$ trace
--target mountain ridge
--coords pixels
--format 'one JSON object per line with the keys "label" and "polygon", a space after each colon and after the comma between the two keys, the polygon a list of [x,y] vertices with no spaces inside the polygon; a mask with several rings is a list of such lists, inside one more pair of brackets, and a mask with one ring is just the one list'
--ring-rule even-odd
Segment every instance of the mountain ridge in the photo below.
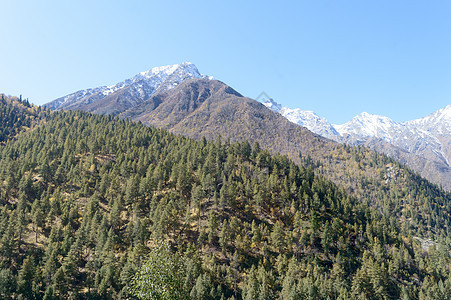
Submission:
{"label": "mountain ridge", "polygon": [[135,106],[145,101],[158,91],[165,91],[173,88],[186,79],[195,78],[212,78],[200,73],[195,65],[189,62],[184,63],[159,67],[154,67],[147,71],[141,72],[130,78],[110,86],[104,86],[78,91],[51,101],[43,106],[54,110],[66,109],[75,110],[79,109],[95,113],[116,115],[125,110]]}
{"label": "mountain ridge", "polygon": [[[192,63],[182,63],[184,64],[159,67],[138,74],[134,77],[109,87],[101,87],[77,92],[50,102],[46,106],[52,109],[59,109],[82,110],[99,114],[108,114],[141,121],[153,126],[175,126],[187,117],[194,122],[190,114],[196,112],[206,99],[214,99],[217,103],[218,98],[210,93],[219,92],[217,82],[209,86],[205,84],[195,85],[194,80],[214,80],[201,74]],[[433,116],[416,122],[409,126],[402,123],[395,122],[386,117],[371,115],[367,113],[362,113],[349,122],[339,126],[330,123],[313,112],[287,108],[270,99],[263,105],[280,114],[291,122],[302,126],[314,133],[337,142],[353,145],[366,145],[380,152],[388,154],[392,157],[404,163],[423,176],[451,191],[451,168],[449,164],[451,152],[451,140],[449,136],[447,127],[436,126]],[[245,99],[242,95],[227,86],[223,88],[220,95],[228,99],[233,95]],[[410,129],[405,128],[415,126],[424,126],[414,132],[421,138],[413,140],[405,135]],[[182,95],[177,87],[181,85],[193,95]],[[267,126],[273,131],[281,131],[281,128],[274,128],[267,123],[260,126]],[[171,103],[184,99],[189,101],[183,104]],[[205,110],[203,121],[209,120],[205,116],[212,112]],[[431,134],[435,130],[444,133],[439,136]],[[233,134],[232,139],[243,134],[238,131]],[[217,124],[216,130],[223,131],[222,124]],[[449,116],[445,107],[443,115],[445,119]],[[231,112],[239,106],[235,106],[224,114]],[[203,122],[198,118],[197,123],[204,126]],[[190,86],[182,84],[191,80]],[[174,130],[185,131],[182,127]],[[230,88],[231,93],[223,92]],[[228,124],[233,128],[237,124]],[[255,110],[254,106],[247,108]],[[197,131],[191,127],[192,132]]]}
{"label": "mountain ridge", "polygon": [[[341,143],[346,143],[352,145],[363,145],[388,155],[407,165],[433,182],[441,185],[449,191],[451,188],[451,149],[451,104],[422,118],[405,122],[397,122],[387,117],[363,112],[344,124],[339,125],[333,124],[311,112],[298,109],[291,109],[284,107],[271,99],[262,103],[267,107],[281,114],[289,120],[323,136]],[[322,119],[321,123],[316,122],[317,118]],[[330,128],[336,129],[334,133]]]}
{"label": "mountain ridge", "polygon": [[[323,176],[346,190],[354,197],[382,209],[386,204],[381,199],[396,200],[391,195],[398,194],[403,204],[394,204],[387,213],[398,215],[407,226],[412,226],[408,207],[421,207],[423,198],[417,196],[411,201],[405,191],[410,185],[424,186],[426,181],[394,161],[383,155],[364,147],[353,147],[341,144],[317,134],[288,120],[279,113],[272,111],[258,101],[243,96],[221,81],[198,78],[194,78],[184,81],[172,89],[155,93],[146,101],[117,115],[121,118],[142,123],[149,126],[165,129],[172,133],[186,136],[199,140],[215,140],[219,138],[228,142],[243,142],[256,143],[263,149],[274,155],[285,155],[298,164],[305,164],[314,170],[315,174]],[[259,158],[264,165],[265,158]]]}

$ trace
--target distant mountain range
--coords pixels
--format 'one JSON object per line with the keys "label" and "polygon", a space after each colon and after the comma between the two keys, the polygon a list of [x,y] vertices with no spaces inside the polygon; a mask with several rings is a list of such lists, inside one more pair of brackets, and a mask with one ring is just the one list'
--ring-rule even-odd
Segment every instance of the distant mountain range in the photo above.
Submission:
{"label": "distant mountain range", "polygon": [[[225,84],[200,73],[194,64],[190,63],[153,68],[114,85],[82,90],[57,99],[45,105],[52,110],[82,110],[100,114],[109,114],[142,122],[149,125],[167,128],[175,132],[198,138],[202,137],[213,138],[218,135],[236,140],[258,141],[262,145],[273,151],[286,154],[296,161],[299,151],[306,153],[319,161],[327,150],[317,150],[323,144],[328,144],[331,149],[335,147],[326,140],[289,124],[296,123],[323,137],[339,142],[354,145],[363,145],[388,155],[413,169],[429,180],[451,191],[451,169],[449,164],[451,160],[450,106],[424,118],[404,123],[397,123],[388,118],[363,113],[344,125],[333,125],[313,112],[284,107],[270,99],[261,104],[240,94]],[[274,115],[267,112],[265,106],[278,113]],[[276,115],[280,115],[291,121],[287,123]]]}
{"label": "distant mountain range", "polygon": [[386,154],[408,166],[433,182],[443,185],[447,189],[451,189],[451,104],[423,118],[401,123],[392,120],[384,116],[374,115],[364,112],[358,115],[345,124],[335,126],[311,111],[305,111],[298,108],[292,109],[283,107],[272,99],[267,99],[262,103],[272,110],[279,113],[292,122],[301,125],[318,134],[336,141],[353,145],[363,145]]}

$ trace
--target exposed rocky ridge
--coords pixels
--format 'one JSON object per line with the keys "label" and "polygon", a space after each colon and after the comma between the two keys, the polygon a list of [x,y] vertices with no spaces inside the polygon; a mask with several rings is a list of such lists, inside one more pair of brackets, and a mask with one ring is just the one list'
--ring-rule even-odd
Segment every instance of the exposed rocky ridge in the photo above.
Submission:
{"label": "exposed rocky ridge", "polygon": [[239,141],[248,140],[252,142],[257,142],[263,147],[279,153],[286,154],[296,161],[299,161],[299,152],[306,153],[320,149],[326,145],[333,148],[335,143],[290,122],[280,115],[269,110],[262,104],[252,99],[244,97],[230,87],[217,80],[191,79],[180,84],[176,89],[156,94],[144,103],[121,114],[120,118],[129,118],[135,121],[140,121],[145,124],[168,129],[172,132],[189,136],[198,139],[205,137],[209,139],[214,139],[219,135],[232,141]]}
{"label": "exposed rocky ridge", "polygon": [[183,63],[179,65],[173,65],[153,68],[145,72],[142,72],[131,78],[123,81],[112,86],[105,86],[79,91],[57,99],[44,105],[53,110],[82,110],[95,113],[116,115],[145,101],[158,91],[165,91],[173,88],[186,79],[195,78],[205,78],[206,76],[199,73],[195,65],[191,63]]}
{"label": "exposed rocky ridge", "polygon": [[271,98],[263,103],[267,107],[281,114],[292,122],[303,126],[316,133],[339,142],[354,145],[363,145],[382,153],[386,154],[404,164],[432,182],[442,186],[447,190],[451,190],[451,105],[420,119],[402,123],[394,121],[387,117],[362,113],[343,125],[334,125],[310,111],[304,111],[298,108],[294,109],[283,107]]}
{"label": "exposed rocky ridge", "polygon": [[451,159],[449,147],[451,132],[451,105],[450,105],[423,118],[402,123],[396,122],[386,117],[362,113],[343,125],[334,125],[337,130],[347,142],[358,141],[363,141],[373,138],[378,138],[403,149],[411,153],[419,155],[429,160],[435,161],[450,166],[449,162]]}

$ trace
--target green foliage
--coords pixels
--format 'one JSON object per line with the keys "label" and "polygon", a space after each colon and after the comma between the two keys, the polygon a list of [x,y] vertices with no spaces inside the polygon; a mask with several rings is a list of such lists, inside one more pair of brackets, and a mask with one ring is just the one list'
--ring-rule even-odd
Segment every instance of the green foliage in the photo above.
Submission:
{"label": "green foliage", "polygon": [[22,101],[22,98],[10,97],[6,97],[4,94],[0,94],[0,144],[5,142],[15,137],[20,132],[28,129],[35,125],[48,114],[48,111],[37,106],[30,104],[27,99]]}
{"label": "green foliage", "polygon": [[[311,166],[297,165],[284,156],[271,155],[256,144],[250,149],[247,142],[196,141],[153,128],[107,116],[99,116],[81,112],[53,112],[32,129],[21,133],[0,147],[0,298],[105,298],[132,298],[131,292],[170,298],[183,292],[183,297],[195,299],[328,299],[360,297],[370,299],[447,297],[450,285],[449,195],[420,180],[407,179],[389,191],[394,195],[376,192],[377,200],[365,192],[357,199],[320,175],[315,175]],[[349,148],[349,152],[359,156],[358,150]]]}
{"label": "green foliage", "polygon": [[11,297],[11,295],[15,292],[16,286],[15,278],[12,273],[13,272],[9,269],[1,269],[0,272],[0,296],[4,299]]}
{"label": "green foliage", "polygon": [[185,268],[185,264],[181,256],[176,253],[172,253],[167,243],[161,243],[151,250],[146,261],[141,267],[137,274],[132,281],[130,289],[132,294],[140,299],[170,300],[171,299],[189,299],[189,291],[184,287]]}

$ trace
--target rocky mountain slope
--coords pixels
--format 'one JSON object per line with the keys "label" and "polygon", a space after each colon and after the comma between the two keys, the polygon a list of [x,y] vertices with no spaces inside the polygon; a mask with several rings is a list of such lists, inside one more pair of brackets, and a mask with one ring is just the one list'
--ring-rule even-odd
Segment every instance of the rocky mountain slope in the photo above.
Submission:
{"label": "rocky mountain slope", "polygon": [[[235,118],[229,118],[233,122],[218,123],[211,119],[211,111],[205,112],[203,104],[208,99],[215,99],[214,103],[219,104],[223,100],[231,100],[218,106],[224,109],[233,103],[241,105],[251,102],[229,87],[220,87],[220,82],[209,83],[212,79],[201,74],[193,64],[189,63],[155,68],[112,86],[95,88],[76,92],[46,104],[49,109],[80,110],[102,114],[120,115],[124,118],[142,121],[147,124],[166,127],[181,133],[190,128],[190,136],[195,136],[195,132],[199,131],[198,136],[216,136],[227,125],[226,135],[235,140],[245,136],[239,128],[233,134],[228,131],[236,129]],[[354,145],[364,145],[385,154],[405,164],[423,176],[451,191],[450,142],[450,106],[422,119],[404,123],[398,123],[385,117],[363,113],[344,125],[333,125],[313,112],[283,107],[270,99],[263,105],[283,116],[293,123],[298,124],[321,136],[343,143]],[[283,138],[294,139],[282,128],[273,128],[272,123],[264,121],[259,128],[254,128],[261,136],[268,137],[268,131],[278,132],[277,140]],[[201,129],[194,129],[184,123],[197,121]],[[191,82],[188,86],[184,84],[182,89],[175,89],[187,81]],[[252,104],[251,111],[246,114],[254,113],[256,105]],[[210,122],[208,131],[205,131],[206,121]],[[196,83],[189,79],[205,79]],[[179,101],[187,97],[191,100],[186,102]],[[202,119],[193,119],[200,118],[199,111],[203,111]],[[183,89],[189,89],[188,95],[181,95],[187,92]],[[247,137],[252,141],[254,133]],[[222,128],[214,128],[213,123]],[[299,147],[308,148],[301,143]],[[269,143],[260,139],[262,144]],[[221,119],[221,115],[212,114]],[[277,145],[278,151],[283,147]],[[280,141],[282,146],[286,141]],[[260,114],[265,114],[259,109]],[[194,116],[189,115],[195,112]]]}
{"label": "rocky mountain slope", "polygon": [[[220,81],[200,79],[191,79],[182,83],[172,90],[156,94],[143,103],[119,115],[119,117],[141,122],[147,125],[167,129],[172,132],[199,139],[204,137],[208,140],[216,139],[219,135],[224,140],[257,142],[261,147],[269,150],[274,154],[278,153],[286,155],[297,163],[307,163],[313,168],[317,174],[322,174],[345,188],[358,198],[372,199],[374,205],[380,205],[379,200],[385,197],[391,197],[385,193],[394,193],[393,188],[405,190],[406,180],[419,180],[413,174],[381,156],[365,148],[351,148],[315,134],[308,130],[289,121],[280,114],[273,112],[260,103],[252,99],[244,97],[230,87]],[[403,214],[405,207],[398,207],[399,213]]]}
{"label": "rocky mountain slope", "polygon": [[108,114],[115,115],[122,112],[143,102],[158,91],[165,91],[173,88],[186,79],[195,78],[207,78],[199,72],[195,65],[186,61],[185,63],[160,67],[156,67],[144,72],[142,72],[133,77],[111,86],[105,86],[89,89],[79,91],[57,99],[44,105],[52,110],[82,110],[102,114]]}
{"label": "rocky mountain slope", "polygon": [[337,144],[290,122],[280,115],[270,111],[262,104],[252,99],[243,96],[233,89],[220,81],[204,79],[191,79],[183,82],[173,90],[157,93],[145,102],[120,114],[119,117],[141,122],[147,125],[168,129],[172,132],[189,136],[198,139],[205,137],[209,139],[216,139],[219,135],[232,141],[245,141],[258,142],[262,147],[272,150],[272,152],[286,154],[299,162],[299,152],[310,153],[325,146],[332,148]]}
{"label": "rocky mountain slope", "polygon": [[292,122],[301,125],[318,134],[336,141],[353,145],[364,145],[389,156],[408,166],[433,182],[443,186],[447,190],[451,190],[451,104],[423,118],[402,123],[394,121],[387,117],[369,114],[365,112],[360,114],[345,124],[339,125],[330,124],[327,120],[318,116],[314,112],[304,111],[298,108],[294,109],[283,107],[270,98],[262,104],[274,111],[278,112]]}
{"label": "rocky mountain slope", "polygon": [[[439,189],[431,189],[428,182],[386,156],[379,154],[364,147],[354,147],[341,144],[316,134],[303,127],[291,122],[279,113],[272,111],[261,103],[243,96],[222,82],[205,78],[194,78],[183,81],[172,89],[158,91],[146,100],[120,113],[119,117],[141,122],[147,125],[166,129],[173,133],[180,134],[197,139],[220,140],[224,143],[249,141],[251,145],[265,149],[275,155],[286,155],[299,165],[305,165],[312,169],[316,175],[323,176],[331,180],[361,202],[376,208],[384,215],[396,216],[404,226],[423,236],[449,230],[449,225],[438,220],[449,212],[450,195],[445,193],[443,197],[436,193]],[[432,196],[439,205],[433,207],[434,213],[439,206],[436,217],[419,209],[428,204]],[[257,159],[260,165],[266,165],[270,158],[263,155]]]}
{"label": "rocky mountain slope", "polygon": [[380,116],[363,113],[357,116],[350,121],[342,125],[335,125],[335,127],[342,137],[357,141],[364,141],[369,138],[377,138],[383,140],[401,148],[411,153],[417,154],[429,160],[440,162],[449,166],[451,160],[449,138],[451,135],[451,105],[448,106],[433,113],[423,118],[402,123],[396,122],[387,117]]}
{"label": "rocky mountain slope", "polygon": [[[289,154],[292,158],[299,162],[299,152],[308,153],[315,149],[321,149],[324,142],[334,148],[334,143],[288,121],[279,114],[272,112],[259,102],[243,96],[225,84],[200,74],[195,66],[191,64],[182,64],[168,67],[155,68],[147,72],[139,74],[132,79],[127,80],[112,87],[103,87],[77,92],[50,102],[45,106],[52,109],[73,110],[82,110],[102,114],[111,114],[136,121],[140,121],[145,124],[168,129],[173,132],[182,134],[199,139],[203,137],[214,139],[219,135],[234,141],[240,141],[247,140],[260,143],[263,147],[271,150],[275,153]],[[152,85],[145,97],[121,96],[139,88],[144,81],[149,82],[159,82]],[[142,80],[143,74],[153,74],[159,80]],[[115,97],[122,97],[124,105],[111,100]]]}

